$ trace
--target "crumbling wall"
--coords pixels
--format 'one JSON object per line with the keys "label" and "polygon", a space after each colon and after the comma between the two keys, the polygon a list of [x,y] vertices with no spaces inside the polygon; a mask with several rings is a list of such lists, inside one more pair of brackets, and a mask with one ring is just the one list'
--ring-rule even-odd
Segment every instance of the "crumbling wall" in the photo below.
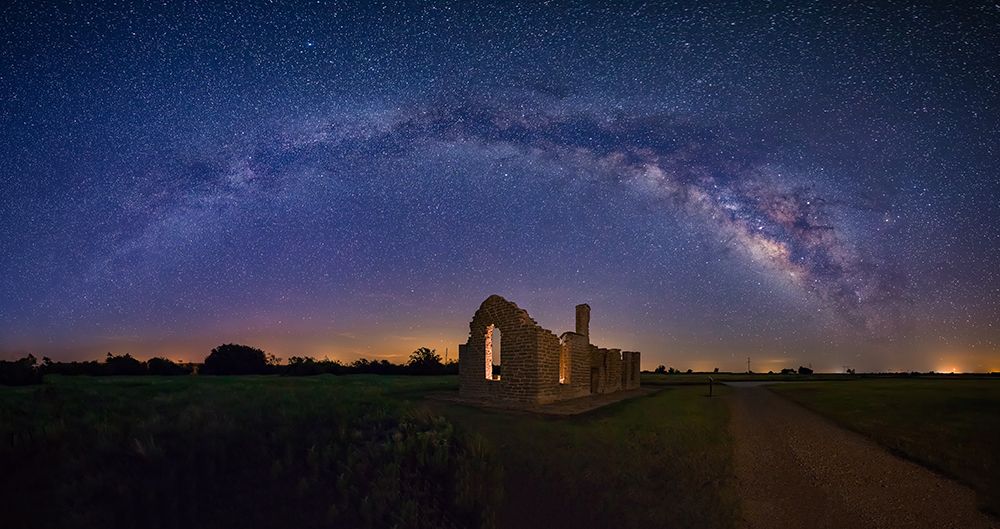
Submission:
{"label": "crumbling wall", "polygon": [[587,304],[580,304],[575,307],[575,333],[585,337],[589,340],[590,306]]}
{"label": "crumbling wall", "polygon": [[590,367],[591,363],[590,354],[591,347],[587,340],[587,337],[573,332],[564,332],[561,338],[561,366],[565,365],[568,380],[560,383],[559,394],[560,399],[579,397],[588,395],[590,391]]}
{"label": "crumbling wall", "polygon": [[607,356],[608,350],[591,345],[591,385],[592,393],[598,394],[602,394],[606,392],[607,382]]}
{"label": "crumbling wall", "polygon": [[622,351],[622,388],[625,390],[637,389],[640,385],[640,353],[632,351]]}
{"label": "crumbling wall", "polygon": [[[606,393],[638,387],[639,353],[599,348],[589,343],[590,306],[583,304],[576,307],[576,332],[565,332],[561,338],[538,325],[525,310],[499,296],[492,295],[482,303],[469,325],[470,331],[467,343],[459,345],[460,396],[471,399],[490,399],[522,404],[538,404],[596,393]],[[500,376],[493,377],[487,349],[487,334],[492,327],[500,331]]]}
{"label": "crumbling wall", "polygon": [[622,388],[622,358],[620,349],[608,349],[607,358],[607,367],[605,393],[620,391]]}
{"label": "crumbling wall", "polygon": [[[558,393],[558,367],[560,347],[559,340],[553,333],[540,327],[523,309],[499,296],[493,295],[484,301],[470,323],[470,333],[467,343],[460,347],[460,395],[467,398],[491,398],[520,403],[539,403],[554,400]],[[498,380],[487,378],[486,355],[486,334],[490,324],[499,329],[502,336],[500,354],[501,373]]]}

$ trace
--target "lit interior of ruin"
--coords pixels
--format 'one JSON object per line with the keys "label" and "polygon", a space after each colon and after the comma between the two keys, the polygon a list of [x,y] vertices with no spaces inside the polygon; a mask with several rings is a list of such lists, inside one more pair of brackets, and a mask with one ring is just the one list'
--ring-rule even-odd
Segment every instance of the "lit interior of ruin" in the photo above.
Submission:
{"label": "lit interior of ruin", "polygon": [[500,380],[500,374],[494,375],[494,366],[501,366],[501,339],[502,333],[495,325],[491,324],[487,328],[485,336],[485,378],[488,380]]}

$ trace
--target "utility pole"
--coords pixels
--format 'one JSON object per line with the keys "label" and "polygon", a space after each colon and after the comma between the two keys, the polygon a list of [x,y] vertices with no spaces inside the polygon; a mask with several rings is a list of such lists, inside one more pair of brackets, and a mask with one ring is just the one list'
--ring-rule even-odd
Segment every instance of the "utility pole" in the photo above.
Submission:
{"label": "utility pole", "polygon": [[751,373],[751,369],[750,358],[748,355],[747,360],[747,373],[749,374]]}
{"label": "utility pole", "polygon": [[449,350],[446,346],[445,363],[446,364],[447,364],[449,359]]}

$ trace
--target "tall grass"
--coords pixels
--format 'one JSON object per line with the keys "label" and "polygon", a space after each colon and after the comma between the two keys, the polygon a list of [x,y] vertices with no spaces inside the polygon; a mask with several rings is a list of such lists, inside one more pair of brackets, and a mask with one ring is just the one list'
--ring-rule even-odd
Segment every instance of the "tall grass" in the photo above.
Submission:
{"label": "tall grass", "polygon": [[501,488],[499,468],[484,441],[458,431],[441,416],[416,410],[378,384],[350,384],[326,376],[312,379],[284,379],[247,377],[162,379],[56,379],[36,388],[7,389],[0,393],[0,516],[8,527],[493,527]]}
{"label": "tall grass", "polygon": [[707,398],[707,388],[689,386],[669,389],[654,395],[622,402],[581,416],[555,417],[504,413],[442,404],[442,412],[458,426],[482,433],[494,447],[494,453],[503,466],[506,493],[499,521],[501,526],[521,529],[556,527],[590,528],[611,527],[731,528],[737,517],[738,503],[732,481],[731,439],[728,433],[728,409],[722,396],[728,388],[716,388],[716,398]]}

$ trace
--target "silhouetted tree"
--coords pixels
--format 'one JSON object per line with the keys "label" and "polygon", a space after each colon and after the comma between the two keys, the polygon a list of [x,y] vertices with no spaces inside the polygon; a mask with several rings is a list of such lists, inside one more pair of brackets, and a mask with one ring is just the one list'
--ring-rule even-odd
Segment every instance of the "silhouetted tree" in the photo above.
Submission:
{"label": "silhouetted tree", "polygon": [[454,361],[446,363],[441,363],[441,357],[435,351],[425,347],[414,351],[406,364],[396,364],[384,359],[379,360],[375,359],[359,358],[347,365],[325,358],[321,360],[305,356],[290,356],[286,365],[271,365],[270,371],[285,376],[308,376],[324,374],[341,375],[345,374],[414,375],[432,375],[458,374],[458,363]]}
{"label": "silhouetted tree", "polygon": [[103,374],[110,375],[142,375],[146,374],[146,364],[136,359],[127,353],[124,355],[116,356],[108,352],[105,360]]}
{"label": "silhouetted tree", "polygon": [[0,385],[29,385],[42,383],[43,373],[37,368],[37,359],[30,354],[25,357],[15,361],[0,361]]}
{"label": "silhouetted tree", "polygon": [[800,366],[798,369],[798,374],[803,375],[809,375],[813,374],[813,370],[812,369],[808,367]]}
{"label": "silhouetted tree", "polygon": [[303,376],[318,375],[327,372],[326,367],[323,362],[318,362],[314,359],[310,357],[291,356],[287,364],[281,374],[295,376]]}
{"label": "silhouetted tree", "polygon": [[420,374],[440,373],[443,366],[441,362],[441,356],[437,354],[435,350],[425,347],[421,347],[413,352],[410,356],[407,367],[414,372]]}
{"label": "silhouetted tree", "polygon": [[152,375],[174,376],[190,374],[192,370],[189,367],[178,364],[168,359],[159,357],[155,357],[150,359],[146,362],[148,373]]}
{"label": "silhouetted tree", "polygon": [[263,374],[270,372],[270,366],[267,355],[263,350],[246,345],[234,344],[223,344],[213,349],[206,358],[201,373],[212,375],[230,375]]}
{"label": "silhouetted tree", "polygon": [[655,368],[654,373],[657,374],[665,374],[666,372],[666,368],[664,365],[660,365]]}
{"label": "silhouetted tree", "polygon": [[715,373],[719,373],[719,369],[720,368],[716,367],[713,372]]}

